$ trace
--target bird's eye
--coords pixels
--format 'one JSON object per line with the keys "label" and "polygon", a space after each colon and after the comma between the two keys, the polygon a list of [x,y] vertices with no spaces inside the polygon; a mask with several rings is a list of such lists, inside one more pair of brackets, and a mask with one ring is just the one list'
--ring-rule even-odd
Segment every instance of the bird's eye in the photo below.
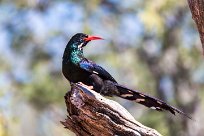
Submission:
{"label": "bird's eye", "polygon": [[79,42],[82,43],[83,41],[83,39],[80,39]]}

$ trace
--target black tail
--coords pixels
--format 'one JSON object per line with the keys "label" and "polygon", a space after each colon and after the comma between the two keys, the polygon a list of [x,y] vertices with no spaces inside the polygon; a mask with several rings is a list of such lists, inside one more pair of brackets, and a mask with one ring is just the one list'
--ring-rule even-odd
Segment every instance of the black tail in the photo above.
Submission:
{"label": "black tail", "polygon": [[178,109],[169,105],[161,100],[158,99],[147,95],[142,93],[138,91],[129,89],[121,85],[117,84],[115,84],[120,94],[118,94],[119,97],[129,100],[134,101],[148,107],[152,109],[154,109],[158,111],[162,111],[165,110],[170,112],[175,115],[176,112],[185,116],[189,118],[189,119],[193,119],[190,116]]}

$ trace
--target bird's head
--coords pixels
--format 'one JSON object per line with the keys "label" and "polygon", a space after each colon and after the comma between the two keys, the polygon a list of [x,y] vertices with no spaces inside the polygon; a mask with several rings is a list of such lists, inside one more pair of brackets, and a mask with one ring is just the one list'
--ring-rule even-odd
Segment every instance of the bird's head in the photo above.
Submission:
{"label": "bird's head", "polygon": [[102,40],[102,38],[100,37],[94,36],[90,36],[86,34],[80,33],[78,33],[74,35],[70,40],[71,43],[67,43],[70,45],[75,47],[73,48],[76,48],[80,50],[82,50],[82,48],[86,46],[88,42],[92,41],[93,40]]}

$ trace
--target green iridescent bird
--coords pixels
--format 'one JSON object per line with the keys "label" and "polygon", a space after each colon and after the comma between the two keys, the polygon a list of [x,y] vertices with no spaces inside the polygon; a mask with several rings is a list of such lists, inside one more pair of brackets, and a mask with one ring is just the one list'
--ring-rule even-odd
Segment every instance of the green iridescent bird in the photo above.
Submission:
{"label": "green iridescent bird", "polygon": [[92,61],[89,60],[85,58],[83,53],[83,49],[87,44],[89,42],[92,40],[98,40],[102,39],[102,38],[94,36],[89,36],[86,34],[81,33],[77,33],[71,38],[66,47],[64,52],[62,66],[62,70],[63,74],[66,78],[68,80],[72,83],[82,82],[84,84],[88,86],[92,86],[93,90],[94,90],[106,96],[116,96],[129,100],[134,101],[150,108],[158,111],[162,111],[165,110],[170,112],[175,115],[175,113],[179,113],[189,118],[191,118],[190,116],[178,109],[174,107],[169,105],[161,100],[158,99],[147,95],[138,91],[130,89],[117,83],[117,81],[103,68]]}

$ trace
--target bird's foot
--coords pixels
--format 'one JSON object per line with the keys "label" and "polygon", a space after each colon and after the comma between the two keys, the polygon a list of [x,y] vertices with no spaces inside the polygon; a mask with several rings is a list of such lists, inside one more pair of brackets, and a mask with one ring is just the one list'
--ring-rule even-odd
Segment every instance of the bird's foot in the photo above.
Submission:
{"label": "bird's foot", "polygon": [[93,90],[93,86],[89,86],[85,84],[81,83],[83,82],[78,82],[78,84],[82,86],[91,90]]}
{"label": "bird's foot", "polygon": [[93,86],[87,86],[88,89],[93,90]]}
{"label": "bird's foot", "polygon": [[84,84],[82,82],[78,82],[78,84],[83,86]]}

